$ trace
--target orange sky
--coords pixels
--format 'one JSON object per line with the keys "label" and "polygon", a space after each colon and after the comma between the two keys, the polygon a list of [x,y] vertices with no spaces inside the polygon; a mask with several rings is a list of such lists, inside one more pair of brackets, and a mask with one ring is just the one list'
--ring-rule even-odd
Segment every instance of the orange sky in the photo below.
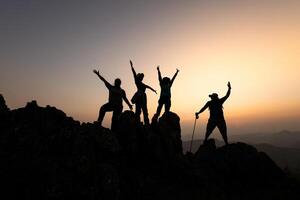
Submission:
{"label": "orange sky", "polygon": [[[227,80],[232,82],[232,95],[224,105],[224,110],[229,126],[237,129],[253,131],[264,130],[276,131],[280,129],[300,129],[300,125],[296,122],[300,116],[300,84],[299,80],[300,68],[300,4],[296,1],[246,1],[242,3],[238,1],[228,1],[231,3],[212,3],[194,2],[160,3],[154,1],[153,3],[131,3],[124,5],[116,5],[108,3],[98,11],[96,5],[85,6],[65,4],[58,7],[54,5],[11,5],[20,16],[8,13],[3,19],[1,33],[4,44],[1,48],[1,58],[0,91],[5,97],[9,106],[13,108],[22,106],[31,99],[37,99],[41,105],[54,105],[80,121],[93,121],[97,119],[99,107],[107,101],[108,93],[105,87],[91,71],[98,66],[103,76],[111,82],[117,77],[122,78],[122,87],[126,90],[129,100],[136,90],[129,66],[129,59],[133,60],[137,71],[145,73],[145,82],[159,90],[156,71],[156,66],[160,64],[163,75],[172,77],[178,67],[180,71],[172,89],[172,110],[180,115],[182,122],[189,124],[184,130],[190,133],[195,110],[199,109],[209,100],[208,93],[217,92],[220,96],[225,95]],[[159,95],[148,91],[148,97],[150,118],[155,111]],[[203,128],[209,114],[205,113],[200,119]],[[106,115],[104,126],[109,126],[110,115]],[[268,127],[264,127],[263,121],[267,121]],[[25,10],[31,8],[30,12]]]}

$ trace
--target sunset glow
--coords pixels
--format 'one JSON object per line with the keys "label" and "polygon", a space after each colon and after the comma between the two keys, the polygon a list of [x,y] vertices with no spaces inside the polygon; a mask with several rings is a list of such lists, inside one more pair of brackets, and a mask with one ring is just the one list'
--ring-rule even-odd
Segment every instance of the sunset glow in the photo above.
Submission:
{"label": "sunset glow", "polygon": [[[8,1],[1,6],[6,12],[0,11],[0,44],[0,91],[4,96],[9,107],[16,108],[23,106],[27,102],[36,99],[40,105],[52,105],[63,110],[70,116],[83,122],[92,122],[97,119],[100,106],[108,100],[108,92],[104,85],[92,72],[94,68],[99,69],[101,74],[112,83],[118,76],[121,80],[129,100],[136,90],[130,68],[129,59],[133,60],[136,70],[145,74],[144,82],[159,91],[159,84],[157,78],[156,66],[161,65],[162,75],[172,77],[178,67],[180,71],[172,89],[172,111],[180,115],[184,132],[183,137],[189,137],[195,113],[209,100],[208,93],[217,92],[221,96],[226,94],[228,80],[232,83],[232,95],[224,105],[224,110],[230,132],[275,131],[283,129],[300,129],[300,83],[299,79],[300,69],[300,1],[284,1],[270,5],[268,1],[249,1],[242,3],[238,1],[228,1],[228,3],[207,3],[210,1],[192,1],[188,3],[184,1],[152,1],[148,3],[134,2],[114,5],[108,2],[81,6],[79,2],[65,3],[41,4],[37,2],[12,4]],[[147,90],[150,119],[156,110],[159,96]],[[208,112],[200,117],[199,133],[205,128]],[[110,123],[110,115],[106,115],[104,125],[108,127]]]}

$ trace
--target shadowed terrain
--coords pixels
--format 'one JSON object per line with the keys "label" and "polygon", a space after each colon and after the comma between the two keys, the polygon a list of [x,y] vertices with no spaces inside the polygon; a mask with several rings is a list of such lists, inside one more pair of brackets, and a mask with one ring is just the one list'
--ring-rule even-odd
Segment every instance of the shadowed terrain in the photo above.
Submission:
{"label": "shadowed terrain", "polygon": [[291,178],[271,160],[267,154],[258,151],[255,147],[239,142],[217,148],[214,140],[210,139],[206,144],[199,147],[195,153],[183,153],[179,116],[172,112],[163,114],[157,123],[153,123],[149,126],[144,126],[139,123],[134,113],[130,111],[123,112],[120,117],[118,129],[114,132],[100,126],[96,123],[81,123],[74,120],[63,112],[51,106],[41,107],[34,100],[22,108],[11,110],[5,105],[5,101],[1,97],[0,102],[0,144],[0,153],[2,161],[0,167],[1,182],[5,185],[2,192],[3,197],[8,196],[12,199],[155,199],[292,199],[299,194],[299,184]]}
{"label": "shadowed terrain", "polygon": [[[253,140],[248,143],[252,145],[259,151],[262,151],[268,154],[272,160],[276,161],[275,162],[280,168],[296,177],[300,180],[300,149],[298,148],[284,147],[280,146],[276,146],[272,143],[269,141],[274,141],[273,137],[273,134],[269,134],[269,136],[268,137],[264,136],[259,136],[261,137],[268,138],[270,138],[262,141],[267,141],[271,143],[258,143]],[[203,140],[195,140],[194,142],[193,140],[192,152],[196,152],[198,148],[203,142]],[[183,151],[185,152],[189,151],[191,142],[189,141],[184,141],[183,144]],[[224,142],[219,140],[215,140],[217,148],[218,147],[223,146]],[[237,136],[232,136],[233,140],[235,140],[231,142],[238,141]],[[244,141],[242,136],[239,136],[240,140],[240,141]],[[278,133],[277,132],[274,136],[277,137]],[[245,137],[247,141],[247,134]],[[289,137],[295,137],[293,135]],[[289,142],[292,143],[292,141]],[[290,133],[293,134],[295,133]],[[256,140],[259,141],[261,140]]]}

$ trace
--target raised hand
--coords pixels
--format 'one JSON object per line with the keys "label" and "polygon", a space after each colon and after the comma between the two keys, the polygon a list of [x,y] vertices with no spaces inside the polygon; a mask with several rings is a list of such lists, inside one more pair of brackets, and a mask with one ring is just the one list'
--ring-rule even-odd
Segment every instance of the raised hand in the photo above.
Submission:
{"label": "raised hand", "polygon": [[157,68],[158,72],[160,70],[160,66],[158,64]]}
{"label": "raised hand", "polygon": [[94,69],[93,72],[97,75],[99,75],[99,69],[98,71]]}
{"label": "raised hand", "polygon": [[130,64],[133,69],[133,64],[131,60],[130,59]]}
{"label": "raised hand", "polygon": [[229,89],[231,89],[231,85],[229,81],[228,80],[228,84],[227,85]]}
{"label": "raised hand", "polygon": [[176,73],[180,72],[179,71],[179,69],[176,69]]}
{"label": "raised hand", "polygon": [[199,117],[199,113],[197,111],[195,114],[196,119],[200,118]]}

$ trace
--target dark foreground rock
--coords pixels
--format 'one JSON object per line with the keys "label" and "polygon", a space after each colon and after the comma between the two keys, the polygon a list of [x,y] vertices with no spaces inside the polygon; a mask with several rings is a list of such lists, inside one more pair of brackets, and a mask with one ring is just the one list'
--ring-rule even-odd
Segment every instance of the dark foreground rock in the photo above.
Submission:
{"label": "dark foreground rock", "polygon": [[216,148],[213,140],[209,140],[207,144],[200,146],[197,153],[183,155],[180,134],[180,118],[174,113],[169,113],[164,115],[155,123],[148,127],[142,126],[131,111],[125,111],[120,118],[119,130],[115,133],[94,123],[80,123],[67,116],[61,111],[53,107],[39,107],[35,101],[27,104],[24,108],[9,110],[5,104],[0,98],[0,118],[0,154],[1,158],[0,173],[0,179],[3,186],[0,195],[2,199],[117,199],[186,199],[190,200],[197,199],[293,199],[299,198],[298,183],[289,178],[265,153],[259,152],[253,147],[243,143],[238,143]]}

